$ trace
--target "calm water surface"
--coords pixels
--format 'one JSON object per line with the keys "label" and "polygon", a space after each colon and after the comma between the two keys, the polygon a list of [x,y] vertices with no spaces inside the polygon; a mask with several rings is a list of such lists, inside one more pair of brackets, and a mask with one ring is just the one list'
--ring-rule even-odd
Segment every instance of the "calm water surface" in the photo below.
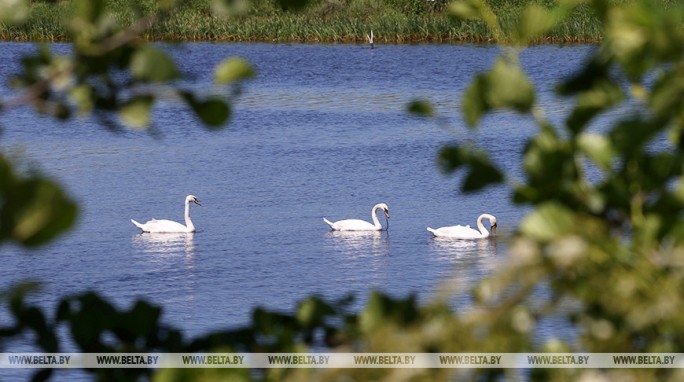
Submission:
{"label": "calm water surface", "polygon": [[[0,114],[0,149],[20,155],[24,167],[36,167],[60,181],[83,207],[77,227],[51,245],[32,252],[6,245],[1,247],[0,289],[29,278],[43,281],[43,292],[33,297],[33,302],[51,307],[60,297],[93,288],[124,307],[141,298],[163,306],[165,321],[193,336],[247,323],[255,306],[291,312],[298,300],[313,293],[333,298],[355,292],[360,308],[370,290],[377,289],[398,297],[415,293],[425,302],[445,285],[465,294],[454,299],[456,305],[468,304],[467,290],[506,257],[508,240],[526,211],[510,202],[506,188],[491,188],[475,196],[457,193],[459,178],[441,175],[435,161],[436,152],[446,143],[472,141],[486,148],[513,180],[520,179],[520,154],[526,140],[536,129],[529,119],[502,112],[486,118],[479,130],[469,131],[460,118],[460,95],[476,72],[489,68],[500,51],[495,47],[444,45],[380,46],[373,50],[359,45],[190,44],[173,50],[183,70],[194,76],[188,87],[210,87],[213,66],[228,56],[244,56],[258,69],[258,78],[246,85],[229,126],[221,132],[207,132],[181,105],[165,100],[154,115],[161,139],[140,132],[109,133],[88,118],[62,125],[23,109]],[[562,120],[571,105],[550,95],[556,79],[578,65],[590,47],[533,47],[522,54],[522,63],[539,88],[544,109],[551,120]],[[498,216],[499,236],[489,240],[465,242],[432,239],[425,227],[473,223],[484,211]],[[181,221],[185,195],[194,193],[203,203],[190,209],[197,231],[194,235],[141,235],[128,219],[166,218]],[[390,205],[390,231],[361,235],[331,233],[321,219],[370,218],[370,208],[381,201]],[[418,97],[432,100],[450,129],[406,114],[405,104]],[[33,49],[29,44],[1,43],[0,79],[16,71],[17,58]],[[65,51],[65,45],[53,45],[54,50]]]}

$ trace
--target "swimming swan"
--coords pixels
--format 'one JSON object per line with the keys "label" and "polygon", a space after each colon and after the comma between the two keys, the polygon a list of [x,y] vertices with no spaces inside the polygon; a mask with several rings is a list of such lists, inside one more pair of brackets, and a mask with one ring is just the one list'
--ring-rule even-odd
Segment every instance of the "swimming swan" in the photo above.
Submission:
{"label": "swimming swan", "polygon": [[389,211],[388,206],[384,203],[379,203],[374,206],[372,210],[372,216],[373,224],[359,219],[351,219],[341,220],[333,223],[325,218],[322,219],[335,231],[378,231],[383,229],[376,215],[377,209],[381,209],[385,212],[386,219],[389,219]]}
{"label": "swimming swan", "polygon": [[188,195],[185,200],[185,225],[169,220],[159,220],[153,219],[143,224],[131,219],[131,222],[138,227],[144,232],[157,233],[186,233],[195,232],[195,228],[190,218],[190,203],[192,202],[201,206],[200,202],[194,195]]}
{"label": "swimming swan", "polygon": [[433,233],[434,237],[446,237],[460,239],[475,239],[486,238],[490,236],[490,232],[485,228],[482,222],[485,218],[489,220],[492,234],[496,234],[497,221],[495,216],[488,214],[481,214],[477,220],[477,226],[479,231],[472,229],[469,225],[465,226],[458,225],[454,226],[443,227],[436,229],[428,227],[427,230]]}

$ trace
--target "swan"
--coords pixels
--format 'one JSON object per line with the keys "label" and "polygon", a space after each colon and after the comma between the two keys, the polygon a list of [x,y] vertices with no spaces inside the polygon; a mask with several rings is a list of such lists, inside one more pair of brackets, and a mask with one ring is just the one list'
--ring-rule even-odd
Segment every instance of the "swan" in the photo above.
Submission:
{"label": "swan", "polygon": [[143,224],[131,219],[131,222],[138,227],[144,232],[157,233],[186,233],[195,232],[195,228],[190,218],[190,203],[192,202],[201,206],[200,202],[194,195],[188,195],[185,200],[185,221],[186,225],[183,225],[177,222],[169,220],[159,220],[153,219]]}
{"label": "swan", "polygon": [[428,227],[427,230],[433,233],[434,237],[446,237],[460,239],[475,239],[486,238],[490,236],[490,232],[485,228],[482,222],[484,218],[489,220],[492,234],[496,234],[497,220],[493,215],[487,214],[481,214],[477,220],[477,226],[479,231],[472,229],[469,225],[465,226],[458,225],[454,226],[443,227],[436,229]]}
{"label": "swan", "polygon": [[386,203],[378,203],[372,209],[372,216],[373,224],[363,220],[355,219],[349,219],[332,222],[323,217],[323,219],[331,228],[334,231],[378,231],[383,229],[376,215],[377,209],[382,209],[387,219],[389,219],[389,209]]}

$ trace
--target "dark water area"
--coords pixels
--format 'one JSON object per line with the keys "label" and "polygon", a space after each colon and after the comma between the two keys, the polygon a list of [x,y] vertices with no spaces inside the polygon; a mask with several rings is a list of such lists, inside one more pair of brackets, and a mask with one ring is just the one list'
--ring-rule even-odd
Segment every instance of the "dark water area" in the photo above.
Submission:
{"label": "dark water area", "polygon": [[[255,307],[292,312],[298,300],[315,293],[333,299],[354,293],[360,309],[372,288],[400,298],[413,293],[426,302],[445,287],[456,291],[455,308],[469,304],[468,290],[506,258],[509,239],[527,210],[512,203],[508,186],[493,187],[475,195],[459,193],[460,176],[442,175],[435,161],[438,150],[449,142],[472,142],[486,149],[513,182],[521,180],[521,153],[526,141],[537,129],[531,118],[503,112],[487,116],[478,129],[471,130],[462,122],[460,97],[476,73],[490,68],[501,49],[494,46],[458,45],[408,45],[378,46],[371,51],[366,45],[211,44],[199,43],[170,48],[184,72],[192,74],[188,87],[210,89],[214,66],[226,57],[242,56],[256,67],[258,78],[245,84],[229,125],[221,131],[206,131],[183,106],[170,99],[160,102],[153,118],[160,137],[134,131],[113,134],[86,118],[60,124],[23,108],[0,113],[0,148],[27,168],[36,167],[60,181],[81,206],[80,219],[72,231],[47,246],[31,252],[11,245],[1,246],[0,289],[24,280],[40,280],[44,288],[30,300],[51,308],[60,297],[89,290],[96,290],[122,307],[142,298],[164,307],[164,321],[183,330],[190,337],[217,329],[245,325]],[[550,121],[561,122],[573,105],[552,95],[558,78],[576,69],[592,47],[586,46],[539,46],[522,52],[521,62],[539,90],[540,104]],[[471,242],[433,239],[425,228],[474,223],[482,212],[498,217],[498,236]],[[387,202],[391,214],[389,231],[360,235],[333,233],[321,219],[369,218],[372,205]],[[129,220],[146,221],[153,218],[183,221],[183,200],[187,194],[196,195],[203,203],[190,209],[197,233],[189,235],[143,235]],[[1,43],[0,79],[16,71],[19,56],[34,49],[30,44]],[[405,105],[415,99],[431,100],[445,125],[409,116]],[[67,48],[63,45],[52,45],[56,52]],[[0,94],[10,94],[5,83]],[[7,320],[6,312],[0,310],[0,319]]]}

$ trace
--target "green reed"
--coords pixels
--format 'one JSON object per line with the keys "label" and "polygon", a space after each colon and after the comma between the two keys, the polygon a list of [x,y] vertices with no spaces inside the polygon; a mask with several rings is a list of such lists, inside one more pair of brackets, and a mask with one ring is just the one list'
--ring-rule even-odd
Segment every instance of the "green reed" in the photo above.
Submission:
{"label": "green reed", "polygon": [[[252,0],[248,11],[242,15],[226,18],[212,17],[208,0],[187,1],[172,15],[149,30],[145,37],[154,40],[187,41],[350,42],[365,42],[367,33],[373,29],[376,43],[439,42],[496,42],[492,33],[484,24],[474,21],[459,21],[451,19],[446,12],[446,2],[426,0],[312,0],[305,10],[295,13],[281,11],[273,0]],[[0,25],[0,39],[6,40],[57,41],[70,39],[68,29],[63,23],[70,11],[70,1],[53,2],[33,1],[28,22],[18,26]],[[600,40],[602,33],[595,16],[585,9],[579,8],[569,19],[547,35],[540,38],[538,42],[592,42]],[[113,16],[122,25],[128,25],[138,17],[154,10],[155,0],[112,0],[107,3]],[[489,0],[504,30],[512,30],[523,7],[532,2],[546,6],[552,6],[556,0]],[[675,0],[662,0],[664,7]],[[631,0],[614,0],[620,3]]]}

